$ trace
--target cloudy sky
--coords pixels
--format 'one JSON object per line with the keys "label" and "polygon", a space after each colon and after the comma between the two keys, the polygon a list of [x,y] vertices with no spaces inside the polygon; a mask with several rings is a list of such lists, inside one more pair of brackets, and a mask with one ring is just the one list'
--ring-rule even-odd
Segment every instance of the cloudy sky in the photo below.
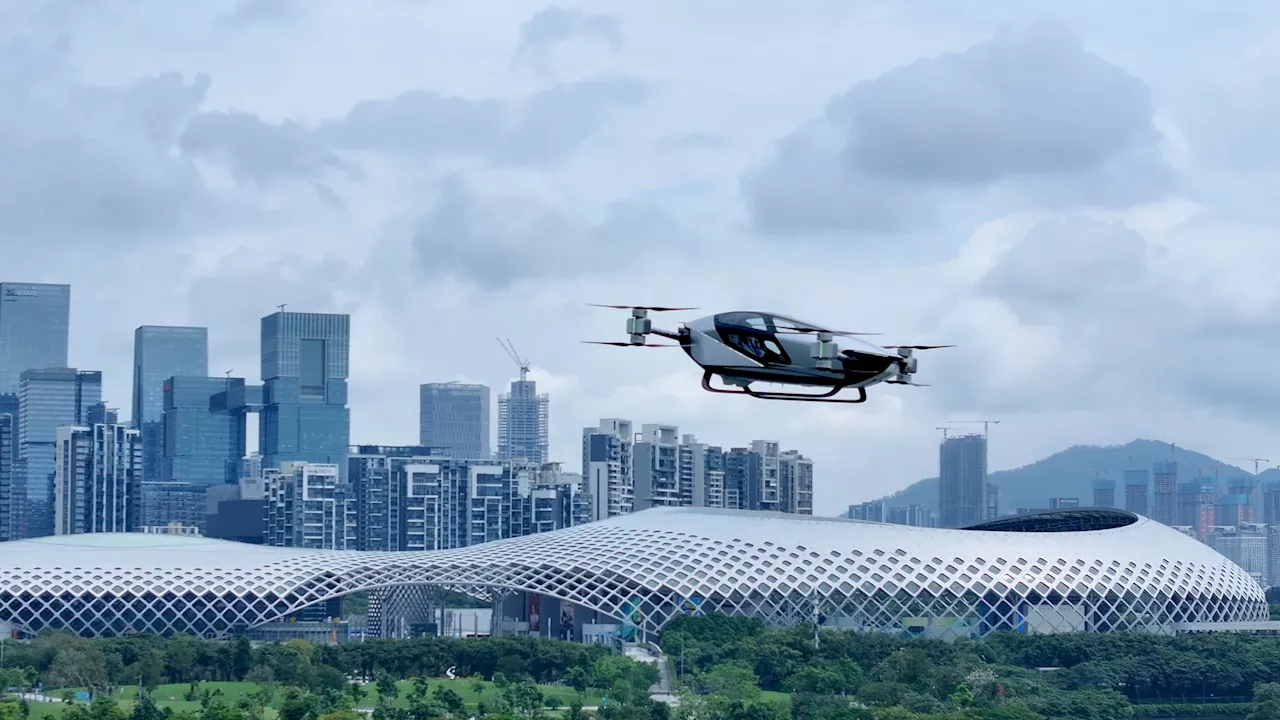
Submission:
{"label": "cloudy sky", "polygon": [[[72,364],[106,371],[108,400],[128,409],[132,330],[138,324],[199,324],[211,328],[211,370],[256,378],[258,319],[278,306],[353,314],[352,440],[388,444],[416,441],[416,384],[459,379],[504,387],[518,372],[494,338],[510,337],[552,399],[552,455],[577,470],[581,428],[609,415],[670,424],[724,446],[771,438],[815,458],[819,512],[831,514],[935,472],[937,428],[945,420],[993,418],[992,469],[1018,466],[1074,443],[1118,443],[1145,436],[1216,454],[1278,458],[1280,204],[1273,204],[1280,165],[1280,3],[1188,0],[1184,2],[840,0],[597,0],[579,5],[545,5],[543,0],[49,0],[0,3],[0,238],[3,279],[73,283]],[[712,311],[764,308],[848,330],[884,333],[883,343],[958,343],[921,358],[920,388],[878,388],[864,407],[773,403],[701,393],[697,368],[679,353],[580,345],[621,338],[623,316],[584,306],[586,302],[692,305]]]}

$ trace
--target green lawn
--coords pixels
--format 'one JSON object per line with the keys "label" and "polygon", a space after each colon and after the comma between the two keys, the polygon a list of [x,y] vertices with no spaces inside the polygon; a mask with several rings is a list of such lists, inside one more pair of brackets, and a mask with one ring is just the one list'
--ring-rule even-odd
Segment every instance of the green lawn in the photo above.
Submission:
{"label": "green lawn", "polygon": [[[459,694],[467,704],[474,705],[479,701],[496,697],[499,691],[491,682],[483,681],[483,689],[478,694],[473,679],[438,679],[429,680],[432,690],[442,685]],[[159,685],[151,695],[159,707],[191,711],[199,710],[199,701],[188,701],[183,698],[188,689],[186,684]],[[231,703],[258,690],[260,685],[250,682],[206,682],[199,685],[199,690],[216,689],[222,691],[218,699]],[[37,720],[61,716],[63,703],[30,702],[31,718]],[[576,697],[576,691],[564,685],[538,685],[545,697],[556,696],[566,703]],[[113,696],[128,710],[137,697],[137,686],[117,688]],[[358,707],[373,708],[378,702],[375,682],[363,685],[366,695]],[[413,688],[413,681],[398,681],[400,694],[394,704],[399,707],[408,707],[407,697]],[[595,705],[604,693],[590,689],[582,698],[583,705]],[[47,695],[59,698],[65,690],[48,690]]]}

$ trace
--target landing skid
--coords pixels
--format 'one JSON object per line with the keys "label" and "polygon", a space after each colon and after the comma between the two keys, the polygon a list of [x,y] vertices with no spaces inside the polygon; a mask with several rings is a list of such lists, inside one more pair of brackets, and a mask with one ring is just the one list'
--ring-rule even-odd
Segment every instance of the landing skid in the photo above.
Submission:
{"label": "landing skid", "polygon": [[752,390],[749,385],[737,390],[731,390],[724,388],[716,388],[711,383],[712,378],[717,375],[709,370],[704,372],[702,383],[703,389],[710,392],[724,394],[744,394],[759,399],[855,404],[867,402],[867,394],[865,388],[861,387],[855,388],[859,394],[858,399],[838,398],[833,397],[849,386],[838,386],[823,394],[811,394],[759,391]]}

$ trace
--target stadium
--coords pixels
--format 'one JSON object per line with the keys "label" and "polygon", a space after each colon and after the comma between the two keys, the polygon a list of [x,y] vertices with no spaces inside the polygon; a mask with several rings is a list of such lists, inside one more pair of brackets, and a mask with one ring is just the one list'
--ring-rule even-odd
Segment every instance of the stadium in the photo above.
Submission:
{"label": "stadium", "polygon": [[451,550],[385,553],[268,547],[186,536],[113,533],[62,536],[0,543],[0,618],[21,635],[59,627],[88,637],[143,632],[224,637],[266,625],[357,591],[372,591],[371,598],[411,597],[422,588],[445,588],[493,600],[495,622],[503,630],[598,642],[602,633],[644,639],[679,614],[723,613],[761,618],[772,625],[817,622],[827,627],[939,637],[974,637],[1000,630],[1034,633],[1139,629],[1172,633],[1177,625],[1267,620],[1268,610],[1263,591],[1245,571],[1205,545],[1157,522],[1117,509],[1076,509],[1009,517],[964,529],[936,529],[804,516],[698,508],[660,508],[556,531]]}

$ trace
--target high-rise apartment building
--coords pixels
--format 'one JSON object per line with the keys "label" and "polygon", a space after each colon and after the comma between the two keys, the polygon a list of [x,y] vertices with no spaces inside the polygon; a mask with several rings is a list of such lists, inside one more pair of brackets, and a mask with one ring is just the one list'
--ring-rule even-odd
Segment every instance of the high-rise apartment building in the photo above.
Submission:
{"label": "high-rise apartment building", "polygon": [[940,449],[939,497],[940,515],[940,526],[949,528],[964,527],[982,522],[986,518],[987,448],[986,436],[977,434],[944,437]]}
{"label": "high-rise apartment building", "polygon": [[498,403],[499,422],[498,427],[498,459],[525,462],[539,466],[547,462],[549,446],[549,395],[536,393],[536,381],[523,379],[511,382],[510,391],[500,395]]}
{"label": "high-rise apartment building", "polygon": [[[236,483],[239,479],[247,445],[246,429],[247,421],[246,410],[233,399],[246,387],[243,378],[224,378],[173,376],[162,382],[163,413],[160,423],[163,429],[161,481],[167,483],[188,483],[202,487]],[[144,433],[144,469],[146,462],[146,450]]]}
{"label": "high-rise apartment building", "polygon": [[10,502],[10,521],[14,539],[52,535],[54,529],[54,487],[56,468],[57,429],[61,427],[85,425],[88,409],[101,403],[102,373],[97,371],[80,371],[70,368],[25,369],[21,374],[19,392],[20,406],[18,428],[18,475],[13,484]]}
{"label": "high-rise apartment building", "polygon": [[404,470],[408,466],[421,466],[439,462],[442,458],[433,455],[432,448],[417,446],[380,446],[363,445],[350,447],[348,455],[348,478],[351,500],[355,505],[357,532],[356,549],[370,551],[397,551],[406,549],[406,497],[415,493],[415,489],[409,486],[410,475]]}
{"label": "high-rise apartment building", "polygon": [[[749,496],[747,489],[753,482],[753,453],[750,448],[736,447],[729,450],[724,454],[725,472],[725,503],[726,508],[751,510],[755,509],[749,503]],[[755,462],[754,466],[759,467],[761,463]]]}
{"label": "high-rise apartment building", "polygon": [[1115,495],[1116,485],[1115,481],[1105,478],[1097,478],[1093,484],[1093,495],[1092,506],[1110,508],[1115,507]]}
{"label": "high-rise apartment building", "polygon": [[17,415],[0,411],[0,542],[13,539],[10,524],[10,510],[12,506],[12,493],[14,489],[14,475],[16,471],[17,439]]}
{"label": "high-rise apartment building", "polygon": [[678,461],[679,436],[677,427],[654,424],[643,424],[633,448],[634,510],[642,510],[654,507],[671,507],[691,504],[691,498],[686,499],[681,497]]}
{"label": "high-rise apartment building", "polygon": [[580,474],[562,471],[560,463],[548,463],[537,470],[530,496],[528,533],[547,532],[591,522],[593,506],[589,495],[583,489],[583,482]]}
{"label": "high-rise apartment building", "polygon": [[63,284],[0,282],[0,395],[16,395],[20,392],[21,373],[30,369],[61,368],[68,365],[70,286]]}
{"label": "high-rise apartment building", "polygon": [[[1261,488],[1262,506],[1259,521],[1268,525],[1275,525],[1280,526],[1280,481],[1271,480],[1262,484]],[[1276,580],[1280,583],[1280,574],[1276,574]],[[1280,556],[1276,559],[1280,563]]]}
{"label": "high-rise apartment building", "polygon": [[[1258,514],[1255,509],[1259,502],[1259,493],[1257,484],[1254,478],[1248,477],[1237,477],[1226,480],[1226,495],[1232,497],[1231,502],[1237,506],[1237,519],[1235,524],[1257,522]],[[1231,524],[1222,522],[1220,515],[1218,522],[1219,525]]]}
{"label": "high-rise apartment building", "polygon": [[453,383],[435,383],[420,385],[420,420],[419,445],[431,448],[440,455],[458,459],[490,459],[490,390],[486,385]]}
{"label": "high-rise apartment building", "polygon": [[135,532],[140,526],[142,451],[139,431],[122,424],[100,424],[57,428],[56,463],[54,501],[54,533],[60,535],[100,532]]}
{"label": "high-rise apartment building", "polygon": [[139,326],[134,334],[131,424],[140,431],[143,450],[143,466],[144,482],[158,482],[162,477],[165,452],[164,442],[165,382],[175,376],[201,378],[208,377],[208,330],[202,327],[160,326]]}
{"label": "high-rise apartment building", "polygon": [[1249,574],[1261,586],[1266,587],[1270,576],[1268,558],[1268,537],[1265,525],[1246,524],[1240,527],[1218,527],[1212,528],[1206,543]]}
{"label": "high-rise apartment building", "polygon": [[1211,529],[1217,524],[1216,511],[1218,500],[1218,489],[1215,482],[1202,479],[1177,485],[1176,525],[1190,527],[1194,536],[1203,542],[1207,541]]}
{"label": "high-rise apartment building", "polygon": [[634,439],[633,426],[630,421],[616,418],[601,419],[599,426],[583,428],[583,447],[582,474],[586,492],[590,494],[593,504],[593,519],[598,520],[632,512],[635,498],[633,478],[633,449]]}
{"label": "high-rise apartment building", "polygon": [[731,507],[726,505],[724,452],[722,448],[698,442],[693,434],[685,434],[682,438],[678,450],[679,479],[682,497],[689,497],[689,505],[700,507]]}
{"label": "high-rise apartment building", "polygon": [[933,513],[926,507],[914,504],[903,506],[886,505],[883,501],[871,501],[855,505],[851,505],[845,516],[851,519],[921,527],[935,527],[937,523]]}
{"label": "high-rise apartment building", "polygon": [[999,492],[999,487],[993,484],[988,483],[986,490],[986,519],[991,520],[998,518],[1000,515]]}
{"label": "high-rise apartment building", "polygon": [[351,419],[347,405],[347,380],[349,371],[350,317],[345,314],[300,313],[281,311],[265,317],[261,320],[261,374],[263,382],[263,406],[260,419],[260,451],[266,468],[276,468],[286,461],[336,465],[345,474]]}
{"label": "high-rise apartment building", "polygon": [[352,549],[355,544],[356,524],[354,509],[348,501],[347,489],[337,465],[300,462],[285,462],[278,471],[268,471],[265,478],[266,504],[265,545],[332,550]]}
{"label": "high-rise apartment building", "polygon": [[1177,519],[1178,511],[1178,464],[1174,461],[1158,461],[1153,464],[1153,500],[1150,518],[1157,521],[1170,526],[1178,525]]}
{"label": "high-rise apartment building", "polygon": [[750,446],[748,457],[748,469],[741,492],[742,509],[762,511],[780,511],[781,492],[780,481],[780,448],[778,442],[769,440],[753,440]]}
{"label": "high-rise apartment building", "polygon": [[1214,514],[1214,522],[1216,526],[1235,527],[1253,523],[1252,495],[1242,493],[1228,494],[1217,496]]}
{"label": "high-rise apartment building", "polygon": [[1125,510],[1145,517],[1149,517],[1150,471],[1139,469],[1130,469],[1124,471],[1125,493]]}
{"label": "high-rise apartment building", "polygon": [[793,449],[779,454],[779,503],[778,510],[789,513],[807,515],[813,515],[813,462]]}

